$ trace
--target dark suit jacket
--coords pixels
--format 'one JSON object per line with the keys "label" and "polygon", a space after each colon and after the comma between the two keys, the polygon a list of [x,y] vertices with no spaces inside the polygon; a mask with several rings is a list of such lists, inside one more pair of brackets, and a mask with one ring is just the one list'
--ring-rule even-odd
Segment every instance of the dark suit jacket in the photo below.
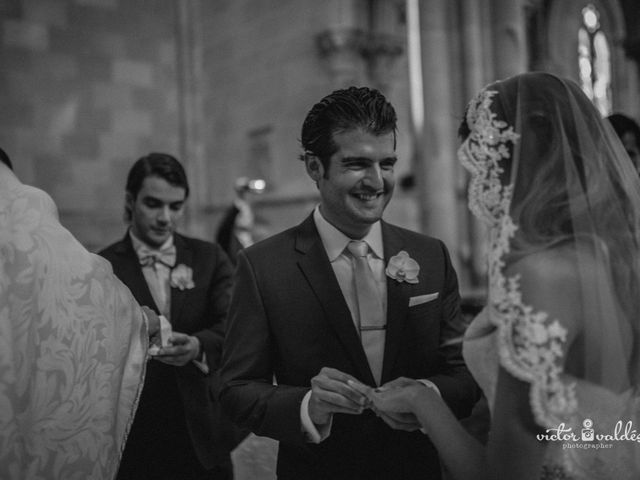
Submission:
{"label": "dark suit jacket", "polygon": [[[221,403],[231,417],[257,434],[280,440],[278,464],[279,479],[440,479],[440,469],[435,448],[423,433],[392,430],[369,410],[359,416],[335,414],[330,436],[319,444],[309,444],[303,434],[300,419],[300,404],[310,385],[310,380],[324,367],[332,367],[352,375],[368,385],[374,385],[374,380],[348,308],[311,216],[300,225],[250,247],[240,253],[228,319],[228,327],[223,354]],[[418,284],[401,283],[387,278],[387,330],[382,377],[383,383],[401,376],[431,380],[437,385],[445,401],[459,417],[468,415],[477,398],[477,387],[461,359],[460,343],[445,345],[446,340],[462,336],[464,327],[461,321],[457,280],[443,242],[382,222],[385,261],[403,249],[421,266]],[[433,301],[409,308],[409,298],[435,292],[440,295]],[[274,373],[278,386],[271,384]]]}
{"label": "dark suit jacket", "polygon": [[[162,402],[169,398],[174,387],[179,397],[177,405],[183,404],[186,423],[195,451],[202,465],[207,469],[228,459],[228,453],[235,445],[231,425],[221,417],[221,408],[211,393],[219,379],[218,374],[232,272],[229,261],[220,247],[215,244],[174,234],[174,243],[176,247],[176,265],[184,264],[193,270],[194,288],[182,290],[171,288],[171,322],[173,330],[195,336],[200,340],[211,373],[205,375],[193,362],[181,367],[170,366],[153,360],[149,361],[142,397],[131,432],[135,432],[135,422],[144,416],[146,410],[163,409]],[[111,262],[115,274],[128,286],[139,303],[158,311],[133,248],[130,237],[127,233],[124,238],[98,253]],[[134,439],[130,437],[127,443],[128,448],[131,440],[145,442],[144,438]],[[163,420],[156,417],[155,422],[161,424]]]}

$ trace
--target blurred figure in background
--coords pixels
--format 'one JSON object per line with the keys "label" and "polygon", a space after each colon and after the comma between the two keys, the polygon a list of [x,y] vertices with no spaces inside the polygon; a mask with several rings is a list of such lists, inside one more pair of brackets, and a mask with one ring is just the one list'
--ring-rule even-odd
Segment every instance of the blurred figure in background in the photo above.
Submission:
{"label": "blurred figure in background", "polygon": [[261,179],[249,179],[246,177],[241,177],[236,180],[235,191],[236,196],[232,205],[228,208],[218,228],[216,239],[217,243],[223,248],[234,265],[237,263],[237,252],[253,244],[255,240],[253,234],[255,223],[255,217],[250,203],[248,199],[249,194],[259,194],[263,193],[266,187],[266,182]]}
{"label": "blurred figure in background", "polygon": [[617,113],[611,115],[607,118],[617,134],[636,169],[640,173],[640,127],[636,121],[625,115]]}

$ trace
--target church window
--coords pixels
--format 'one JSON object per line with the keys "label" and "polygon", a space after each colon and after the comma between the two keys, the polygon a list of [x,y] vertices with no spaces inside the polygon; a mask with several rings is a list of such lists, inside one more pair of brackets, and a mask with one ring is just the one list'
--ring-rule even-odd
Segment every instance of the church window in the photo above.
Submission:
{"label": "church window", "polygon": [[603,116],[609,115],[612,109],[611,90],[611,59],[609,43],[605,34],[601,28],[599,11],[590,3],[582,9],[582,21],[578,33],[578,55],[580,82],[583,90],[596,106]]}

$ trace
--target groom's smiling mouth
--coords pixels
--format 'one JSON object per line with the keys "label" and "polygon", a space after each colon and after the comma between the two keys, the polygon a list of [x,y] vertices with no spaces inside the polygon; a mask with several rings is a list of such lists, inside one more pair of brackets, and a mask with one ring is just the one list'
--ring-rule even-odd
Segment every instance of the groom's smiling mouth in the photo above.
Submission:
{"label": "groom's smiling mouth", "polygon": [[380,191],[376,192],[356,192],[351,195],[361,201],[366,202],[375,200],[384,195],[385,191]]}

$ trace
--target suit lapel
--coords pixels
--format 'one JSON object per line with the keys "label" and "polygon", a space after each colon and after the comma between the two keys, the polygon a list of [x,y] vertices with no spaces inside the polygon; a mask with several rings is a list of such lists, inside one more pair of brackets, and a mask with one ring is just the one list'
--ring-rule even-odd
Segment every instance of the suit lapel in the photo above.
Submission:
{"label": "suit lapel", "polygon": [[298,228],[295,249],[302,254],[298,264],[323,309],[327,321],[331,324],[344,348],[348,353],[361,375],[361,380],[370,385],[375,385],[362,344],[354,326],[351,315],[314,223],[312,214]]}
{"label": "suit lapel", "polygon": [[144,305],[153,309],[154,311],[159,312],[158,308],[154,300],[143,273],[137,256],[128,233],[127,233],[121,242],[119,242],[115,249],[118,258],[114,262],[113,267],[116,274],[129,288],[140,305]]}
{"label": "suit lapel", "polygon": [[[387,277],[387,325],[383,363],[382,376],[382,384],[390,380],[390,375],[397,357],[406,324],[406,317],[408,306],[408,294],[406,290],[406,284],[399,282]],[[382,222],[382,230],[384,249],[385,264],[388,263],[389,259],[403,249],[404,245],[402,237],[389,226],[386,222]]]}
{"label": "suit lapel", "polygon": [[[182,264],[194,269],[193,252],[191,248],[180,235],[174,233],[174,244],[176,247],[176,261],[175,266]],[[189,291],[171,287],[170,289],[171,295],[171,322],[174,330],[179,323],[180,315],[183,310],[182,308],[185,298]],[[195,269],[193,275],[194,282],[195,280]]]}

